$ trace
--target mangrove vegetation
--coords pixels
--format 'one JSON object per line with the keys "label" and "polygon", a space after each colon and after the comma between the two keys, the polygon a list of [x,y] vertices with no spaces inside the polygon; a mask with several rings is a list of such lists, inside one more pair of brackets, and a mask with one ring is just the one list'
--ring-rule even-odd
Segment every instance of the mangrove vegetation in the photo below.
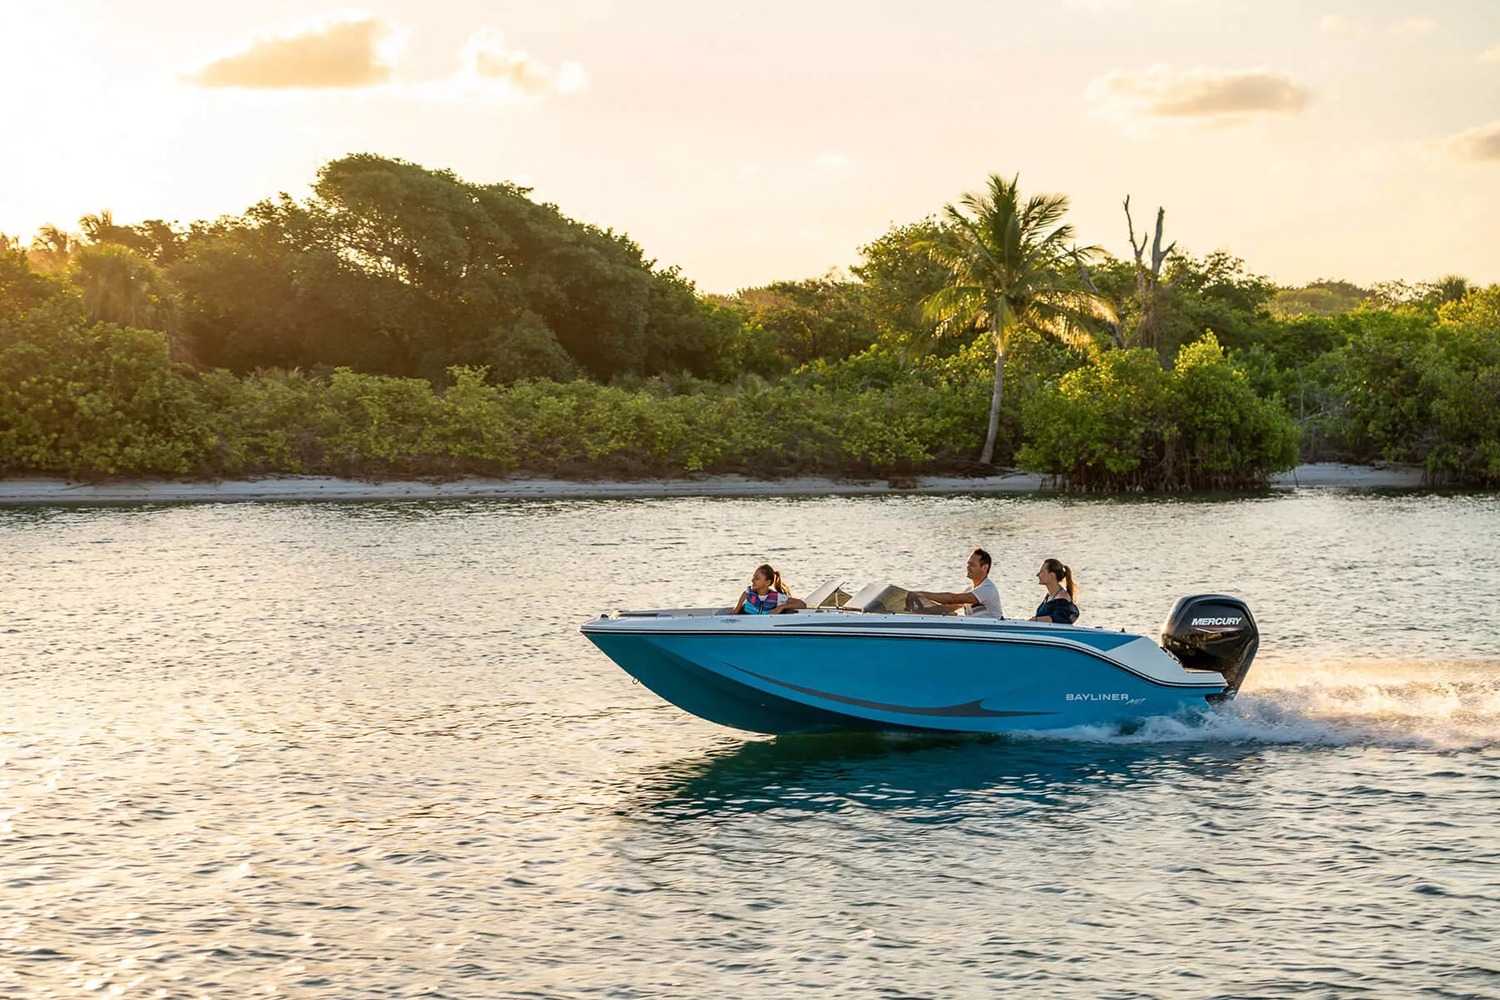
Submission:
{"label": "mangrove vegetation", "polygon": [[0,475],[241,477],[290,472],[386,477],[524,473],[592,477],[738,472],[760,476],[903,477],[926,472],[981,473],[1008,466],[1047,473],[1072,490],[1172,490],[1254,487],[1301,460],[1419,463],[1434,483],[1500,486],[1500,286],[1474,287],[1461,277],[1363,287],[1338,279],[1281,289],[1223,250],[1199,257],[1165,240],[1165,212],[1139,239],[1127,198],[1121,222],[1132,252],[1125,258],[1076,244],[1063,196],[1022,194],[1019,178],[991,177],[979,190],[864,245],[850,273],[783,281],[725,296],[707,295],[623,234],[578,222],[514,184],[470,184],[449,173],[368,154],[327,163],[306,200],[281,195],[214,222],[118,224],[108,211],[0,245]]}

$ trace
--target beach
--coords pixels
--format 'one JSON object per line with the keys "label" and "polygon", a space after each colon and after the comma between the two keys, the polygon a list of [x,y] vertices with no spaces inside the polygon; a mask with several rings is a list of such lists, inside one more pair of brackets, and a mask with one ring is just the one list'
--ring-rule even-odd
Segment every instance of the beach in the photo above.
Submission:
{"label": "beach", "polygon": [[[758,479],[735,475],[620,481],[587,481],[534,478],[460,478],[449,480],[402,480],[370,481],[319,476],[278,476],[239,481],[133,480],[87,482],[51,477],[0,478],[0,504],[85,504],[219,502],[613,498],[875,495],[886,494],[1008,494],[1052,491],[1049,476],[1015,471],[987,477],[922,476],[872,480],[847,480],[818,477]],[[1272,477],[1271,488],[1412,489],[1424,485],[1421,468],[1313,463]]]}

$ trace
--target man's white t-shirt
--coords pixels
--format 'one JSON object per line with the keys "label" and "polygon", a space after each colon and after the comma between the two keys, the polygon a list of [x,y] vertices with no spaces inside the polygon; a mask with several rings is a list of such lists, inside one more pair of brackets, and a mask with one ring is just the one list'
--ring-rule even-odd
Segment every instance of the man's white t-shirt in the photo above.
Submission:
{"label": "man's white t-shirt", "polygon": [[973,617],[1003,618],[1000,595],[996,586],[991,579],[987,578],[978,584],[965,588],[965,592],[972,593],[979,600],[979,604],[968,606],[966,610],[966,616]]}

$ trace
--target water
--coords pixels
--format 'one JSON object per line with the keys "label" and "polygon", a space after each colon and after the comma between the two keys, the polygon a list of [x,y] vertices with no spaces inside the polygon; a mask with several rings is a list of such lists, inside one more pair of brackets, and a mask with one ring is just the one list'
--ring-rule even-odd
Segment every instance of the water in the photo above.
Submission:
{"label": "water", "polygon": [[[0,510],[0,997],[33,997],[892,997],[1500,996],[1500,498],[1310,492],[1226,501],[1107,502],[1022,497],[234,505]],[[1261,655],[1240,698],[1221,714],[1148,720],[1141,728],[988,739],[895,736],[749,737],[685,716],[632,682],[577,634],[578,623],[605,608],[727,603],[758,561],[773,561],[799,593],[828,576],[953,589],[971,545],[988,545],[1010,614],[1036,604],[1035,565],[1054,554],[1078,570],[1086,623],[1150,630],[1181,592],[1224,589],[1248,598],[1264,633]]]}

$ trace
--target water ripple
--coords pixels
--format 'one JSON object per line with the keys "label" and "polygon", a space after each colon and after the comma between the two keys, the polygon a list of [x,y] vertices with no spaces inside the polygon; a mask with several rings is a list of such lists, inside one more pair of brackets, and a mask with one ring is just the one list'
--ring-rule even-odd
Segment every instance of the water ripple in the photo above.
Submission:
{"label": "water ripple", "polygon": [[[1104,502],[1001,497],[256,505],[0,510],[0,996],[591,997],[991,996],[1006,989],[1047,997],[1493,996],[1500,901],[1500,636],[1500,578],[1474,540],[1500,537],[1500,503],[1489,497],[1377,497],[1324,493],[1223,501]],[[1008,607],[1028,605],[1032,564],[1058,554],[1080,569],[1092,621],[1149,632],[1163,613],[1162,590],[1231,589],[1248,598],[1267,634],[1261,661],[1232,705],[1130,726],[988,738],[869,735],[747,740],[666,707],[578,639],[577,622],[608,606],[702,604],[732,595],[748,567],[773,556],[801,588],[825,576],[942,583],[976,542],[990,542]],[[1313,611],[1291,566],[1314,566],[1340,598]],[[1461,587],[1471,613],[1455,621],[1448,601]]]}

